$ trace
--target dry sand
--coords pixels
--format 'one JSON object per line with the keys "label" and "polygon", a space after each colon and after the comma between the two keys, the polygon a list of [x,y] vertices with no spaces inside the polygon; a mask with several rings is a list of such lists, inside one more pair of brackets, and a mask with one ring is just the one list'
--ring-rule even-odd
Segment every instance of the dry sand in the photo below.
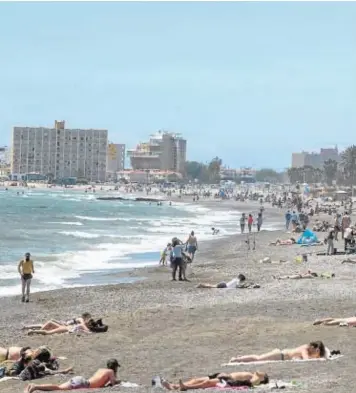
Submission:
{"label": "dry sand", "polygon": [[[301,392],[352,392],[356,381],[353,365],[356,360],[356,328],[315,327],[311,324],[317,317],[332,316],[351,316],[355,314],[356,290],[353,283],[356,272],[356,265],[341,264],[342,257],[317,257],[310,254],[308,263],[300,264],[293,262],[295,256],[305,251],[314,253],[321,248],[313,247],[302,250],[299,246],[275,247],[267,245],[274,239],[289,237],[284,232],[262,232],[256,236],[256,251],[248,251],[243,236],[235,236],[202,244],[194,264],[190,283],[170,282],[170,270],[166,268],[142,269],[131,272],[133,276],[148,278],[134,284],[69,289],[33,294],[30,304],[21,304],[19,297],[1,298],[0,329],[0,346],[21,345],[49,345],[58,356],[65,356],[69,359],[60,363],[64,367],[74,364],[76,375],[89,376],[110,357],[117,357],[122,366],[120,373],[122,379],[144,385],[138,389],[112,388],[108,390],[149,391],[152,376],[159,375],[173,381],[231,369],[221,369],[221,364],[238,355],[264,352],[274,348],[285,348],[297,346],[313,340],[323,340],[330,349],[339,349],[346,355],[337,361],[304,363],[289,362],[265,365],[258,368],[269,373],[272,379],[295,380],[301,383],[301,387],[292,389]],[[83,336],[66,335],[29,337],[21,329],[21,325],[44,321],[50,318],[65,319],[81,314],[84,310],[103,318],[110,327],[108,333]],[[227,290],[195,288],[199,282],[215,283],[232,278],[242,272],[250,279],[260,284],[261,289]],[[276,281],[271,276],[310,269],[318,272],[331,271],[337,275],[334,279]],[[0,383],[0,393],[15,393],[23,391],[25,383],[14,381]],[[216,204],[217,208],[235,208],[242,211],[256,210],[258,206],[228,201]],[[274,260],[284,259],[292,262],[279,264],[261,264],[257,261],[268,255]],[[267,207],[266,218],[283,220],[283,212]],[[55,383],[65,381],[69,376],[57,376],[35,381],[39,383]],[[236,370],[255,370],[254,365],[236,367]]]}

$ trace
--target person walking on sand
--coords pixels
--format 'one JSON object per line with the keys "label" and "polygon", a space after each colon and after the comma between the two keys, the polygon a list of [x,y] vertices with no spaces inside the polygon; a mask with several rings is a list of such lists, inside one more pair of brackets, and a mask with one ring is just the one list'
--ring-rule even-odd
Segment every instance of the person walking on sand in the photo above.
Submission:
{"label": "person walking on sand", "polygon": [[257,231],[260,232],[262,225],[263,221],[262,214],[261,211],[259,214],[258,212],[257,223]]}
{"label": "person walking on sand", "polygon": [[26,253],[25,255],[25,259],[21,260],[18,265],[18,271],[21,277],[22,287],[22,302],[29,302],[30,290],[31,282],[34,272],[35,274],[34,268],[34,264],[32,260],[31,261],[31,257],[30,253]]}
{"label": "person walking on sand", "polygon": [[195,254],[198,249],[198,245],[197,238],[195,235],[194,231],[192,231],[189,236],[186,243],[187,247],[187,251],[189,254],[191,258],[191,262],[193,262],[195,255]]}
{"label": "person walking on sand", "polygon": [[327,248],[326,255],[334,255],[334,244],[335,232],[333,226],[329,231],[327,235],[326,241],[327,243]]}
{"label": "person walking on sand", "polygon": [[245,229],[246,218],[245,213],[242,213],[240,220],[240,224],[241,234],[243,234]]}
{"label": "person walking on sand", "polygon": [[289,210],[288,210],[285,215],[286,229],[288,232],[290,224],[292,215],[291,214]]}
{"label": "person walking on sand", "polygon": [[341,223],[341,231],[342,239],[344,239],[345,230],[350,227],[351,223],[351,221],[350,217],[346,211],[342,218]]}
{"label": "person walking on sand", "polygon": [[252,214],[249,214],[248,219],[248,228],[250,234],[252,232],[253,218]]}
{"label": "person walking on sand", "polygon": [[119,384],[122,382],[117,379],[117,372],[120,365],[116,359],[111,359],[107,361],[107,367],[97,370],[95,374],[91,378],[87,379],[81,376],[76,376],[72,378],[67,382],[60,385],[50,384],[43,384],[41,385],[31,384],[26,387],[24,391],[26,393],[32,393],[36,391],[63,391],[83,389],[95,389],[102,388]]}

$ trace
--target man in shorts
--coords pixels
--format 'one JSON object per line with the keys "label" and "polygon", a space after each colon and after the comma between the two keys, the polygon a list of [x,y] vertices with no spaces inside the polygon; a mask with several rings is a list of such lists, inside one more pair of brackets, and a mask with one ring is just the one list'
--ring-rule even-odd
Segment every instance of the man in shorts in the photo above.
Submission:
{"label": "man in shorts", "polygon": [[102,369],[97,370],[95,374],[91,378],[87,379],[81,376],[76,376],[67,382],[60,385],[54,385],[48,384],[38,385],[32,384],[28,385],[25,389],[25,393],[32,393],[36,391],[64,391],[82,389],[92,389],[103,388],[108,386],[112,386],[121,383],[117,378],[117,372],[120,365],[116,359],[111,359],[107,361],[107,367]]}

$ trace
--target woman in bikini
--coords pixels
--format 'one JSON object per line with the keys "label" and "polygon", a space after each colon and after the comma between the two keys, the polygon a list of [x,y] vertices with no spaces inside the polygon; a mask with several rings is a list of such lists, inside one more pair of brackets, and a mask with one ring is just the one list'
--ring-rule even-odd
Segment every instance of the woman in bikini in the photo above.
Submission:
{"label": "woman in bikini", "polygon": [[26,351],[28,356],[30,356],[31,355],[33,351],[28,347],[14,347],[4,348],[0,347],[0,363],[7,361],[16,361],[21,358],[22,354]]}
{"label": "woman in bikini", "polygon": [[355,327],[356,325],[356,315],[355,317],[343,318],[326,318],[317,320],[312,324],[315,325],[334,326],[346,326]]}
{"label": "woman in bikini", "polygon": [[89,313],[83,313],[81,317],[77,318],[73,318],[73,319],[66,322],[62,321],[53,320],[53,319],[48,321],[44,324],[37,324],[24,326],[23,329],[34,330],[38,330],[51,331],[62,327],[66,327],[70,326],[83,324],[91,318],[91,314]]}
{"label": "woman in bikini", "polygon": [[316,341],[301,346],[293,349],[286,349],[284,350],[276,349],[270,352],[260,355],[251,355],[238,357],[230,359],[230,363],[244,363],[264,361],[277,361],[292,360],[297,359],[302,360],[323,358],[326,356],[326,352],[324,344],[320,341]]}
{"label": "woman in bikini", "polygon": [[269,382],[269,378],[266,373],[257,371],[253,373],[249,372],[220,373],[218,373],[206,377],[195,378],[185,382],[180,379],[178,384],[172,384],[162,379],[161,382],[162,386],[169,390],[177,390],[184,391],[194,389],[205,389],[217,387],[220,383],[226,386],[230,387],[245,386],[250,387],[257,386],[261,384],[266,384]]}
{"label": "woman in bikini", "polygon": [[88,312],[87,317],[78,319],[78,323],[74,324],[61,325],[54,321],[50,321],[41,327],[41,329],[36,330],[30,330],[27,335],[33,335],[37,334],[42,335],[49,335],[67,333],[77,333],[81,332],[88,333],[92,333],[88,325],[93,320]]}

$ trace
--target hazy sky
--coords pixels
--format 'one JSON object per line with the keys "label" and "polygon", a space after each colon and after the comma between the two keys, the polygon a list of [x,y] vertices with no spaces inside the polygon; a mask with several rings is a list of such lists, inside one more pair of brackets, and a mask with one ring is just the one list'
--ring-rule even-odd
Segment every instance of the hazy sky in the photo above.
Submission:
{"label": "hazy sky", "polygon": [[270,166],[280,169],[289,165],[291,151],[356,143],[356,3],[106,3],[0,3],[0,144],[10,143],[12,125],[51,126],[57,118],[66,120],[68,128],[107,128],[112,141],[132,147],[160,128],[182,133],[188,140],[188,158],[205,161],[218,154],[230,166],[250,165],[255,167]]}

